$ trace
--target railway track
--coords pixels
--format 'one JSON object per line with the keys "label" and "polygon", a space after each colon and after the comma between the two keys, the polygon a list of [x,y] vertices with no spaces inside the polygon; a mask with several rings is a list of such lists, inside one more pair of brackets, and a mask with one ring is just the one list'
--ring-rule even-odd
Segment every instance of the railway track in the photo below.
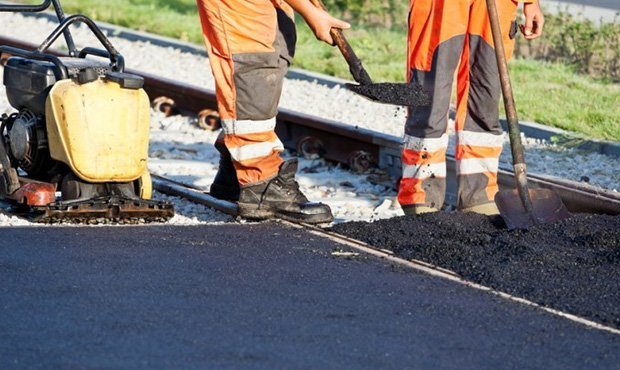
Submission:
{"label": "railway track", "polygon": [[[301,154],[320,153],[325,159],[343,164],[357,172],[363,172],[376,166],[397,179],[401,172],[401,161],[402,139],[397,137],[281,108],[277,117],[278,122],[276,130],[285,147]],[[531,173],[528,177],[532,187],[551,189],[558,193],[571,212],[620,214],[620,194],[585,184],[555,177]],[[147,74],[135,72],[145,77],[147,93],[151,96],[167,96],[174,104],[174,108],[185,113],[195,114],[216,108],[215,92],[210,90]],[[447,155],[448,175],[448,202],[454,202],[456,191],[456,161],[453,155]],[[514,174],[510,168],[500,168],[498,178],[500,189],[514,188]]]}
{"label": "railway track", "polygon": [[[278,123],[276,130],[285,147],[300,154],[318,154],[328,160],[344,164],[356,172],[363,172],[375,167],[381,169],[394,178],[398,178],[401,172],[401,138],[286,109],[280,109],[277,118]],[[145,89],[151,98],[159,102],[156,107],[169,114],[181,113],[198,116],[206,126],[213,125],[206,118],[210,112],[216,109],[216,99],[214,91],[143,72],[128,69],[127,72],[142,75],[145,79]],[[620,194],[589,185],[556,177],[539,174],[529,174],[530,187],[550,189],[558,193],[571,212],[585,213],[620,214]],[[447,155],[448,175],[448,194],[446,200],[449,204],[455,201],[456,185],[455,166],[456,162],[454,156]],[[514,177],[511,169],[503,167],[499,169],[498,180],[501,189],[514,188]],[[37,45],[6,37],[0,37],[0,44],[34,50]],[[156,189],[165,193],[173,186],[160,177],[154,184]],[[222,204],[214,198],[213,202],[208,205],[221,210]],[[54,54],[63,55],[62,51],[55,50]],[[225,209],[231,209],[229,204]]]}

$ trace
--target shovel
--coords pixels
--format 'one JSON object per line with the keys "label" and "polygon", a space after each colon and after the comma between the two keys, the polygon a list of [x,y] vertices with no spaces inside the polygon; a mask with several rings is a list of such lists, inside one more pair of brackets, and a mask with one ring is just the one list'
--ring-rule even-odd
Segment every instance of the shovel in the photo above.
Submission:
{"label": "shovel", "polygon": [[[430,104],[430,100],[427,95],[420,86],[407,83],[374,83],[349,43],[340,29],[332,28],[330,34],[347,62],[351,73],[354,79],[360,85],[350,84],[345,84],[348,89],[373,101],[385,104],[414,107],[421,106],[426,106]],[[326,11],[328,11],[321,0],[311,0],[313,5]]]}
{"label": "shovel", "polygon": [[511,84],[495,0],[486,0],[494,43],[508,124],[510,141],[516,185],[516,190],[501,191],[496,194],[495,201],[502,217],[509,229],[525,229],[538,224],[555,222],[568,218],[570,214],[560,198],[554,191],[547,189],[529,189],[528,185],[524,153],[514,97]]}

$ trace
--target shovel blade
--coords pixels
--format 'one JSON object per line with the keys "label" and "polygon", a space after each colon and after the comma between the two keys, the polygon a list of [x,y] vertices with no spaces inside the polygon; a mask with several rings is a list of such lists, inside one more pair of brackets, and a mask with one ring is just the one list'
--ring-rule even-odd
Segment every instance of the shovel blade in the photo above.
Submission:
{"label": "shovel blade", "polygon": [[526,229],[538,224],[551,223],[563,220],[570,217],[570,213],[558,195],[550,189],[529,189],[529,192],[533,208],[531,213],[526,210],[516,189],[514,190],[504,190],[497,193],[495,197],[495,201],[501,216],[509,229]]}
{"label": "shovel blade", "polygon": [[426,106],[430,105],[431,100],[419,85],[403,83],[374,83],[361,85],[353,84],[345,84],[348,89],[373,101],[386,104],[414,107]]}

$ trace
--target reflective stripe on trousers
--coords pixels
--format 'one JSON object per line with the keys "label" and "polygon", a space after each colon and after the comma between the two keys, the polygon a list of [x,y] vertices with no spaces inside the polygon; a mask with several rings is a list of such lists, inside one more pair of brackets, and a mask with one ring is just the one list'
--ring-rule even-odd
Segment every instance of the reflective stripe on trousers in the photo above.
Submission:
{"label": "reflective stripe on trousers", "polygon": [[[408,46],[408,80],[418,83],[432,98],[431,106],[409,110],[405,131],[405,147],[403,153],[403,176],[399,190],[399,202],[404,206],[420,206],[441,208],[445,198],[445,156],[447,148],[447,126],[454,76],[457,71],[457,112],[456,121],[457,143],[456,151],[458,183],[457,206],[461,209],[492,202],[497,191],[497,178],[498,162],[504,138],[499,122],[498,104],[500,95],[500,84],[485,0],[412,0],[409,23]],[[515,30],[517,2],[510,0],[497,0],[506,51],[509,58],[514,48],[510,33]]]}

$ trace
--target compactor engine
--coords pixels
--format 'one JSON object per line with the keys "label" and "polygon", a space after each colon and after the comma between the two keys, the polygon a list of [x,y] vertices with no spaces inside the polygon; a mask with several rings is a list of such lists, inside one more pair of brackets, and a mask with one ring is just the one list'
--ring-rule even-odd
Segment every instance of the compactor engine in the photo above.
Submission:
{"label": "compactor engine", "polygon": [[[65,16],[58,0],[46,0],[40,5],[16,5],[0,4],[0,11],[42,11],[52,5],[58,15],[59,25],[35,51],[0,45],[5,61],[3,77],[8,101],[16,111],[10,115],[4,114],[0,119],[0,196],[38,213],[41,220],[46,221],[69,219],[77,220],[108,219],[162,220],[172,217],[174,210],[170,204],[151,200],[152,185],[147,165],[150,123],[150,108],[149,99],[143,88],[144,81],[142,77],[124,72],[123,58],[92,20],[82,15]],[[68,26],[78,22],[85,24],[103,45],[103,49],[88,47],[77,50]],[[57,56],[47,50],[61,35],[65,38],[69,52],[67,56]]]}

